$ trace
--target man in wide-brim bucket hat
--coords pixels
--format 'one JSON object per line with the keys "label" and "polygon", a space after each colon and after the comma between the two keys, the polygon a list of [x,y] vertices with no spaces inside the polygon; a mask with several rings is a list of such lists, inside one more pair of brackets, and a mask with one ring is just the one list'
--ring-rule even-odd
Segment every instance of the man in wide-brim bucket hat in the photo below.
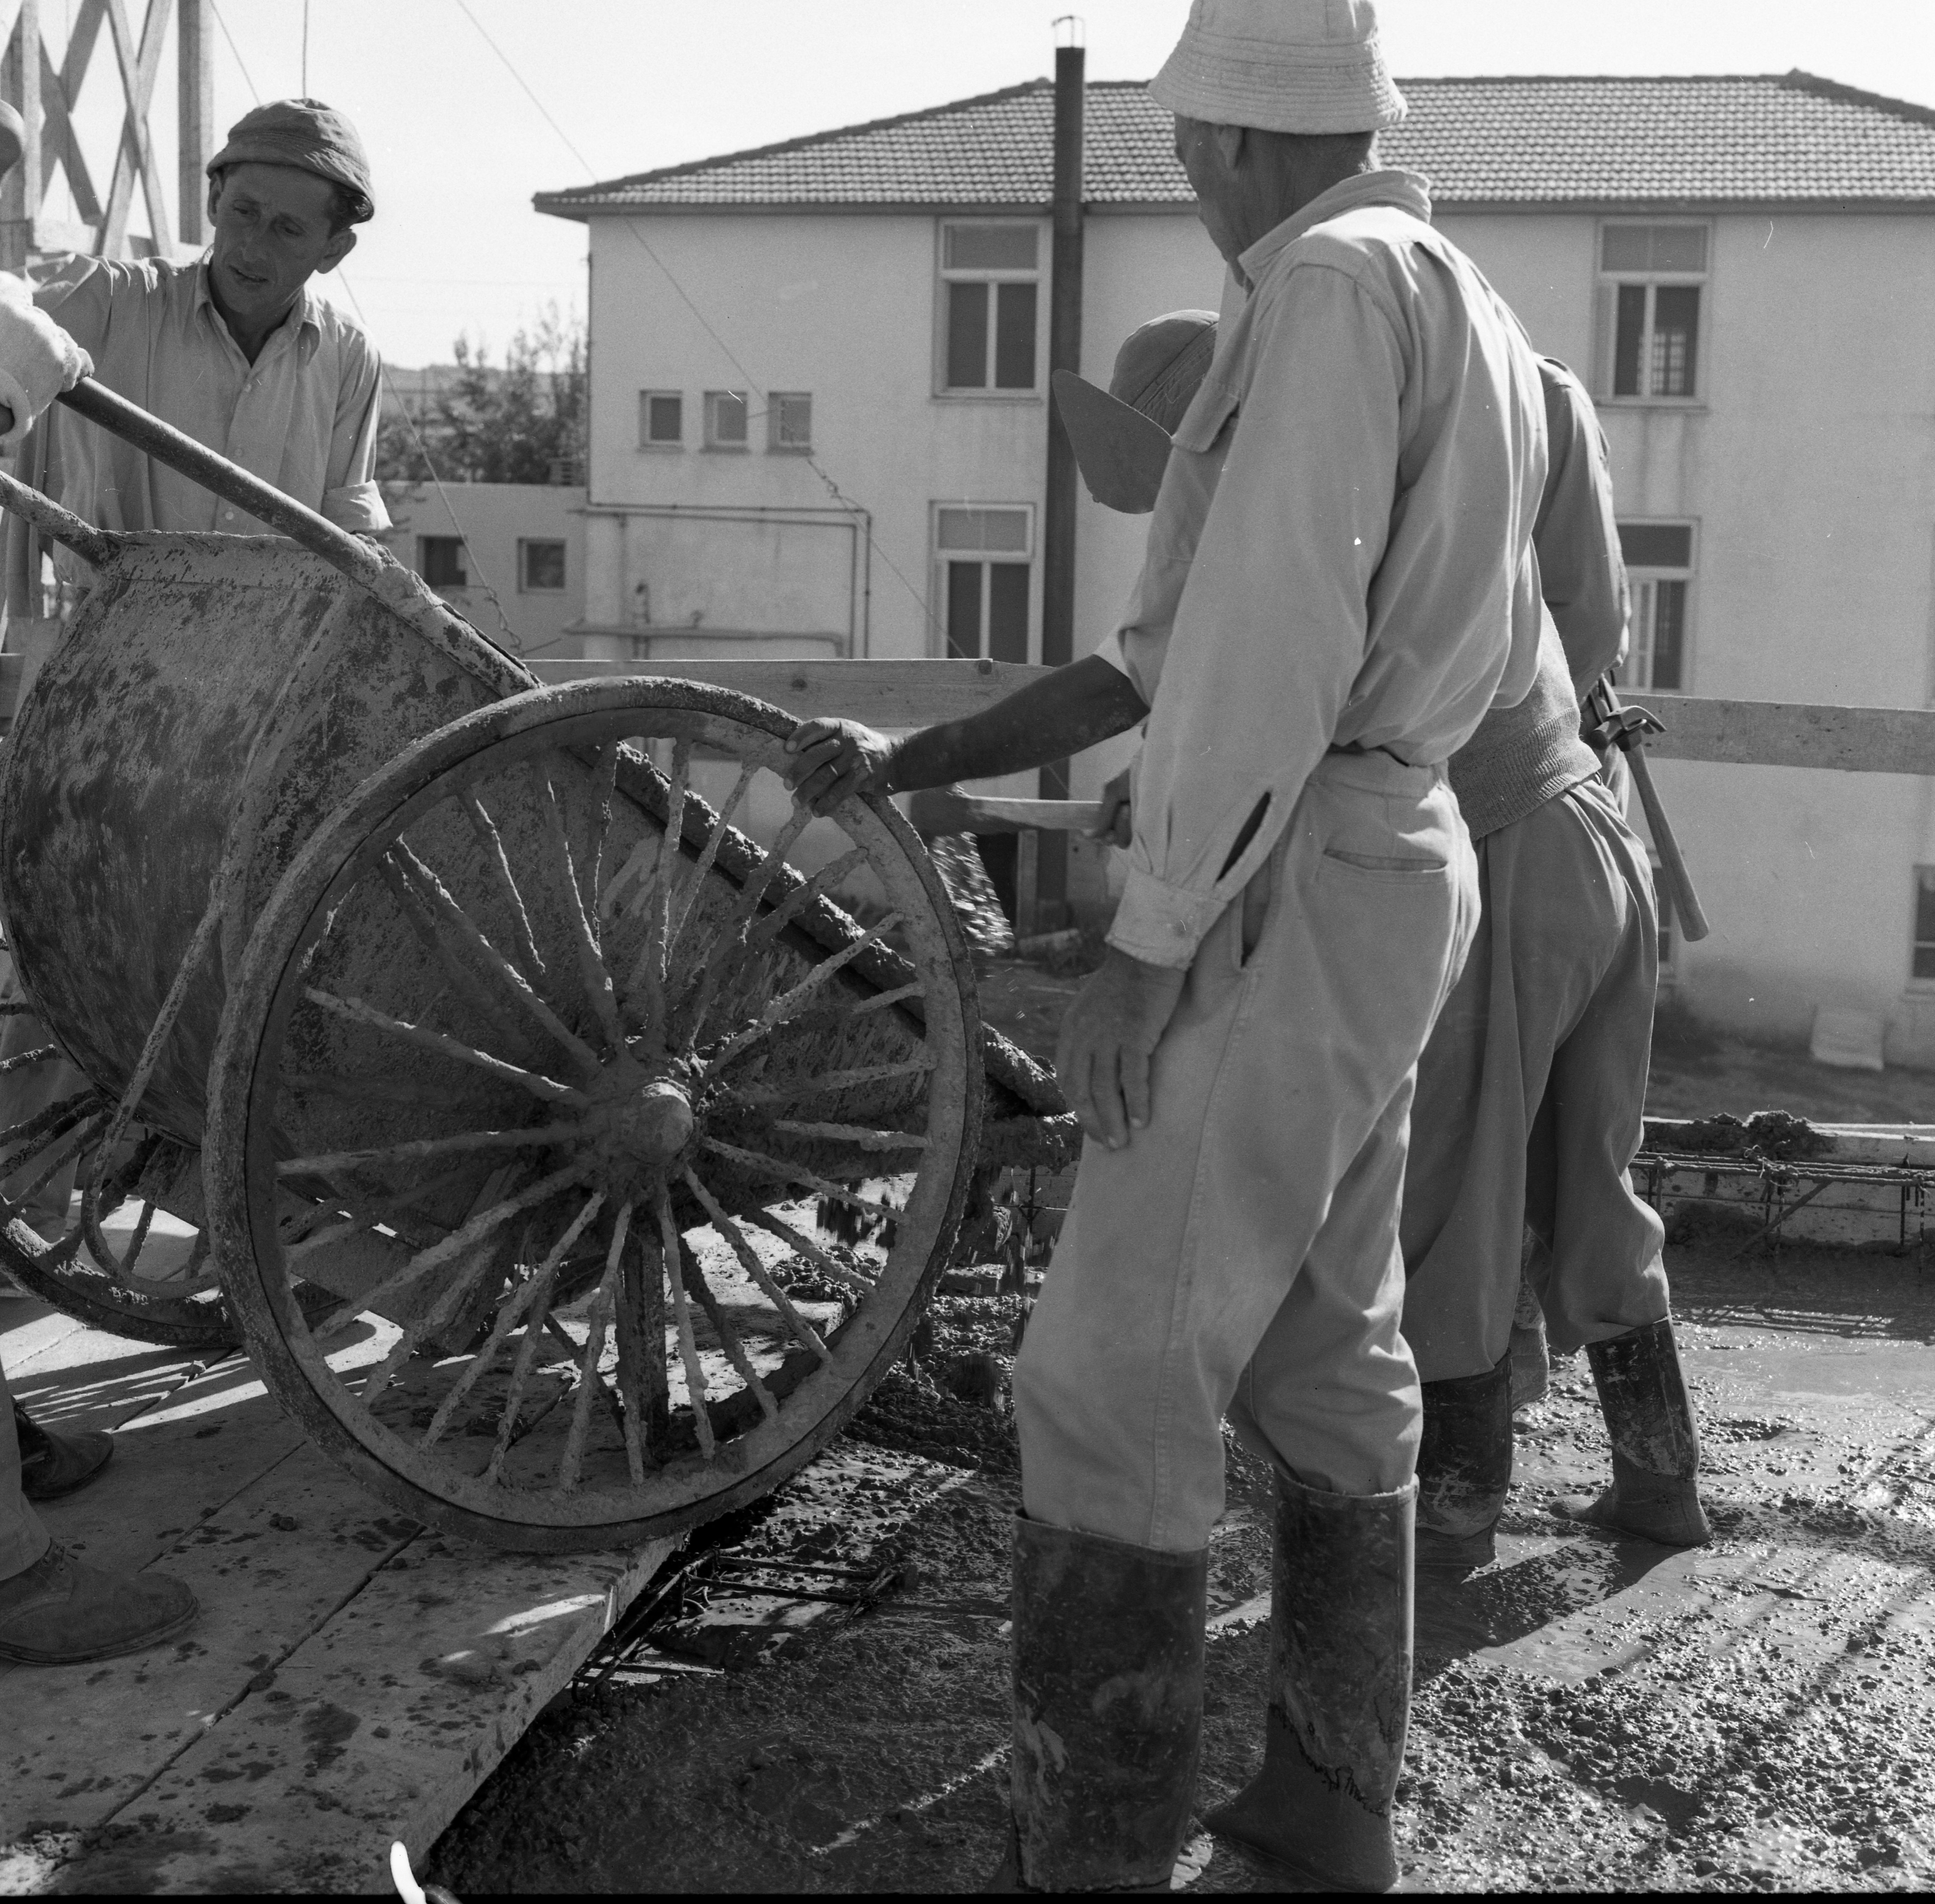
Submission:
{"label": "man in wide-brim bucket hat", "polygon": [[[1402,118],[1368,0],[1199,0],[1152,92],[1177,115],[1176,145],[1207,231],[1245,289],[1164,462],[1142,578],[1103,650],[985,715],[890,744],[838,724],[810,723],[795,735],[797,783],[809,799],[979,771],[977,739],[1050,729],[1067,751],[1147,717],[1128,871],[1106,960],[1067,1014],[1057,1070],[1088,1136],[1068,1217],[1015,1371],[1024,1496],[1015,1535],[1011,1884],[1044,1890],[1165,1888],[1190,1824],[1200,1723],[1208,1542],[1222,1507],[1224,1416],[1279,1477],[1272,1682],[1263,1769],[1212,1826],[1318,1887],[1384,1889],[1396,1877],[1390,1818],[1407,1715],[1418,1379],[1402,1336],[1399,1202],[1417,1058],[1470,943],[1478,911],[1473,855],[1444,766],[1494,704],[1517,705],[1533,683],[1545,623],[1531,539],[1547,461],[1538,365],[1519,325],[1466,258],[1432,229],[1425,182],[1376,165],[1374,134]],[[1088,699],[1057,723],[1041,711],[1079,691]]]}

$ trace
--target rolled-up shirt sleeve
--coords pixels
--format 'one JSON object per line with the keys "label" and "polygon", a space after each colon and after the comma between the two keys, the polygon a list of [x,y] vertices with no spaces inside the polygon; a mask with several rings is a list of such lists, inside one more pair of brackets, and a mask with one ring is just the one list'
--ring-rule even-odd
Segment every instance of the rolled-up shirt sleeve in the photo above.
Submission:
{"label": "rolled-up shirt sleeve", "polygon": [[373,478],[381,406],[381,365],[373,350],[361,351],[354,374],[345,377],[338,401],[327,465],[327,481],[320,511],[329,521],[355,533],[378,533],[392,526],[379,485]]}
{"label": "rolled-up shirt sleeve", "polygon": [[[1140,961],[1168,967],[1188,967],[1203,937],[1275,846],[1309,775],[1329,747],[1366,653],[1369,593],[1389,538],[1399,463],[1404,360],[1394,318],[1355,278],[1326,264],[1310,264],[1269,286],[1242,388],[1205,385],[1176,435],[1181,447],[1223,413],[1227,451],[1166,640],[1137,783],[1131,862],[1109,942]],[[1134,675],[1133,635],[1122,640]]]}

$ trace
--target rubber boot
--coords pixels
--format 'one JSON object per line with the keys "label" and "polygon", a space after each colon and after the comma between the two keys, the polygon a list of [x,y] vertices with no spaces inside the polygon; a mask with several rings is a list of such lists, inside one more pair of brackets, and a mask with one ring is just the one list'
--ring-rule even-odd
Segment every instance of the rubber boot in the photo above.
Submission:
{"label": "rubber boot", "polygon": [[1387,1891],[1398,1879],[1392,1812],[1407,1730],[1411,1663],[1413,1539],[1416,1486],[1381,1496],[1351,1497],[1311,1489],[1279,1475],[1270,1683],[1263,1767],[1242,1792],[1203,1821],[1269,1875],[1309,1887],[1362,1892]]}
{"label": "rubber boot", "polygon": [[1611,1444],[1614,1483],[1595,1500],[1568,1501],[1563,1509],[1569,1516],[1611,1529],[1679,1547],[1704,1545],[1711,1534],[1698,1492],[1699,1438],[1678,1362],[1670,1320],[1662,1320],[1586,1347]]}
{"label": "rubber boot", "polygon": [[16,1400],[13,1409],[20,1451],[22,1492],[29,1501],[47,1501],[73,1493],[96,1478],[114,1452],[112,1437],[103,1432],[88,1431],[71,1435],[58,1434],[41,1427]]}
{"label": "rubber boot", "polygon": [[1513,1431],[1510,1390],[1512,1362],[1509,1353],[1489,1371],[1477,1376],[1422,1383],[1424,1422],[1417,1465],[1416,1563],[1418,1569],[1460,1577],[1496,1559],[1495,1529],[1506,1499],[1512,1474]]}
{"label": "rubber boot", "polygon": [[1013,1582],[1013,1734],[1010,1772],[1013,1830],[1008,1858],[989,1890],[1166,1891],[1190,1824],[1200,1735],[1208,1550],[1180,1553],[1143,1548],[1016,1516]]}
{"label": "rubber boot", "polygon": [[33,1566],[0,1583],[0,1659],[30,1664],[82,1664],[144,1649],[186,1631],[198,1615],[197,1601],[187,1586],[168,1575],[146,1572],[116,1576],[86,1565],[56,1541]]}

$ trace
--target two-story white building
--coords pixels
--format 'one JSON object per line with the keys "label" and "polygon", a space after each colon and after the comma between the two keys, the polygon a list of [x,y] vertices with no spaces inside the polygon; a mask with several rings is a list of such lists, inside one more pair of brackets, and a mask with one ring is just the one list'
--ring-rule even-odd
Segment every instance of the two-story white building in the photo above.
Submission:
{"label": "two-story white building", "polygon": [[[1635,602],[1631,682],[1702,696],[1921,707],[1935,694],[1935,112],[1796,73],[1782,77],[1407,80],[1411,119],[1382,141],[1385,158],[1429,176],[1441,226],[1479,262],[1546,349],[1589,378],[1605,419]],[[585,538],[585,651],[632,662],[732,654],[1040,657],[1053,90],[1040,82],[895,119],[538,198],[539,209],[590,223],[592,423]],[[1699,1015],[1757,1035],[1804,1036],[1819,1008],[1863,1010],[1885,1021],[1891,1058],[1935,1064],[1935,780],[1663,762],[1656,768],[1714,925],[1710,939],[1674,950],[1671,977]],[[1171,122],[1139,84],[1087,89],[1082,368],[1100,381],[1127,331],[1162,310],[1219,304],[1224,280],[1171,153]],[[1076,517],[1076,653],[1103,637],[1133,577],[1144,528],[1083,498]],[[1091,791],[1121,756],[1104,748],[1076,762],[1074,792]],[[1090,855],[1071,871],[1071,897],[1096,902],[1100,860]]]}

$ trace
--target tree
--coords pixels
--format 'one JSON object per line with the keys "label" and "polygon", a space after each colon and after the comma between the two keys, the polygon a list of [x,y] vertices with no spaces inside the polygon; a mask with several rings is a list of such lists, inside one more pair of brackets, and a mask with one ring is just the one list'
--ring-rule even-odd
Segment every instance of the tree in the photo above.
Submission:
{"label": "tree", "polygon": [[561,320],[551,306],[530,331],[521,328],[511,339],[502,367],[491,365],[486,346],[461,334],[454,342],[454,373],[413,421],[397,406],[388,406],[379,429],[376,475],[383,481],[421,482],[436,476],[445,481],[541,484],[581,481],[586,421],[587,340],[581,319]]}

